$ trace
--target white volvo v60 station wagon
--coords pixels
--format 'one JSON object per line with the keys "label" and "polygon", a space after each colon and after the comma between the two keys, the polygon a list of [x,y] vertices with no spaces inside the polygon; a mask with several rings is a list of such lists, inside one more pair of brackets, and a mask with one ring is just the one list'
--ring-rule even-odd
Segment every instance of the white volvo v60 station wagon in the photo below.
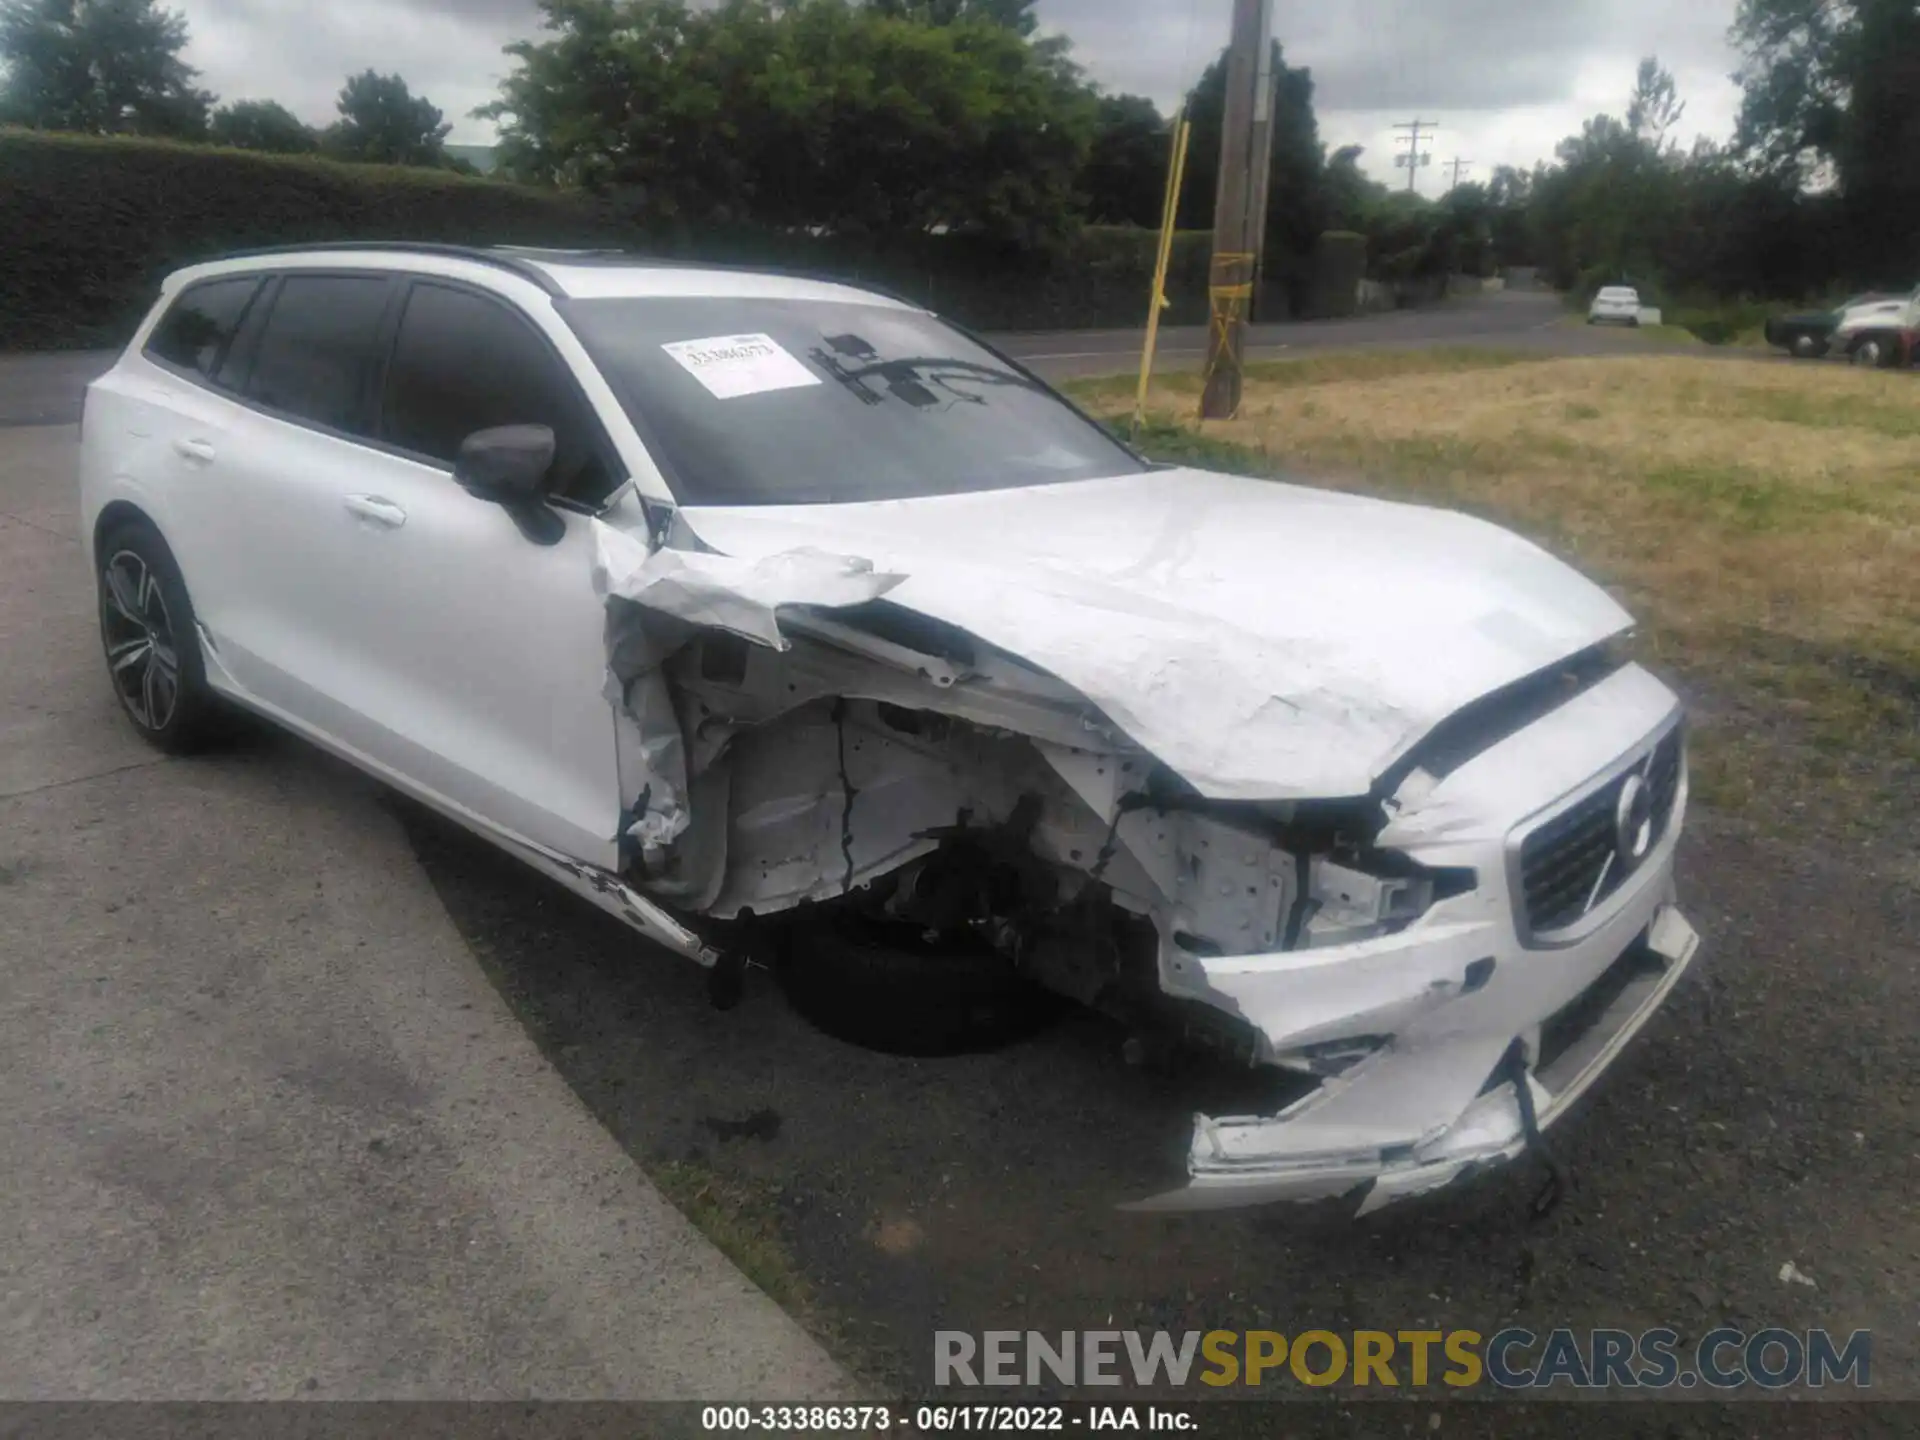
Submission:
{"label": "white volvo v60 station wagon", "polygon": [[133,726],[165,751],[202,744],[231,705],[268,717],[493,841],[711,972],[726,1004],[750,960],[777,970],[797,1009],[843,1038],[905,1051],[957,1050],[1013,1035],[1059,996],[1115,1015],[1138,1036],[1175,1037],[1299,1076],[1300,1098],[1275,1113],[1196,1118],[1183,1183],[1135,1204],[1193,1208],[1354,1193],[1370,1209],[1522,1154],[1616,1058],[1684,973],[1698,940],[1675,903],[1674,855],[1688,796],[1681,705],[1662,682],[1619,652],[1632,620],[1603,590],[1524,539],[1462,514],[1148,462],[997,351],[908,302],[839,283],[596,254],[366,244],[255,253],[179,271],[84,407],[81,494],[109,677]]}

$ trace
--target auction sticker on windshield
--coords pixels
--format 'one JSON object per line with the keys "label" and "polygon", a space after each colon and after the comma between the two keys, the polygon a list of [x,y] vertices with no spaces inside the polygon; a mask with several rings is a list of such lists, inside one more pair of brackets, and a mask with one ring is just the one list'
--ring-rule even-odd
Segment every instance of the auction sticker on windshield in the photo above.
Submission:
{"label": "auction sticker on windshield", "polygon": [[765,333],[706,338],[665,344],[662,348],[717,398],[726,399],[821,384],[821,379]]}

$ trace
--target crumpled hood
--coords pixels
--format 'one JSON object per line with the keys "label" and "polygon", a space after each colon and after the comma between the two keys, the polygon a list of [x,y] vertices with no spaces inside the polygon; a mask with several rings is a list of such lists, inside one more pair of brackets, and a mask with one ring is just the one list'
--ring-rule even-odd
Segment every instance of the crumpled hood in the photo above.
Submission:
{"label": "crumpled hood", "polygon": [[829,506],[686,508],[682,517],[700,539],[723,554],[754,562],[804,547],[869,560],[877,570],[906,576],[885,599],[963,629],[1054,674],[1093,701],[1124,733],[1207,796],[1220,799],[1332,798],[1361,795],[1426,732],[1473,700],[1629,628],[1632,619],[1604,591],[1530,542],[1466,515],[1278,482],[1179,469],[1049,486],[908,500]]}

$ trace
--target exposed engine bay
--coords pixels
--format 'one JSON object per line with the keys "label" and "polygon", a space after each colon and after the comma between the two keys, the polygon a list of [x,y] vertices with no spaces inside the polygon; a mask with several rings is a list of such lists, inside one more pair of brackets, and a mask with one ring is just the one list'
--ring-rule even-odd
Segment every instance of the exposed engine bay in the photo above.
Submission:
{"label": "exposed engine bay", "polygon": [[1195,957],[1243,955],[1345,943],[1395,931],[1425,911],[1435,896],[1470,887],[1471,877],[1425,869],[1370,846],[1387,815],[1378,803],[1207,801],[1121,735],[1085,700],[1058,681],[954,628],[876,600],[831,612],[784,609],[775,645],[726,629],[689,630],[659,612],[614,601],[624,708],[650,738],[651,785],[628,830],[628,881],[652,898],[699,918],[724,949],[734,924],[840,906],[933,932],[979,935],[1046,988],[1133,1025],[1150,1023],[1260,1059],[1257,1040],[1220,1011],[1176,1000]]}

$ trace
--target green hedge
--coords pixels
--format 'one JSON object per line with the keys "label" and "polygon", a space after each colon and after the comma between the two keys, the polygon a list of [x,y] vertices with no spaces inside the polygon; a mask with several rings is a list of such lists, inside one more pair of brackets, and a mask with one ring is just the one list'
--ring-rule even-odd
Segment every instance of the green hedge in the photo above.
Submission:
{"label": "green hedge", "polygon": [[340,239],[412,239],[444,242],[592,245],[618,239],[594,207],[569,198],[435,170],[342,164],[315,158],[269,156],[213,147],[0,130],[0,348],[37,348],[111,345],[125,340],[169,270],[232,250],[286,243]]}
{"label": "green hedge", "polygon": [[[876,248],[839,238],[777,235],[758,230],[651,236],[623,208],[592,199],[426,169],[358,165],[157,141],[63,135],[0,128],[0,349],[88,347],[120,344],[134,328],[167,271],[238,249],[341,239],[406,239],[468,244],[611,245],[695,259],[819,271],[892,288],[983,330],[1131,327],[1144,319],[1158,240],[1151,230],[1088,226],[1049,257],[1015,252],[960,236],[925,236]],[[1210,235],[1189,231],[1177,237],[1169,278],[1170,324],[1204,321]]]}
{"label": "green hedge", "polygon": [[[648,248],[707,260],[813,271],[885,288],[983,331],[1060,330],[1140,326],[1146,320],[1158,243],[1157,232],[1127,227],[1087,226],[1049,257],[1021,252],[966,236],[930,235],[897,240],[880,248],[832,238],[773,236],[751,231],[727,236],[705,234]],[[1170,260],[1166,291],[1172,307],[1161,317],[1165,324],[1197,324],[1206,321],[1211,232],[1178,232]]]}

